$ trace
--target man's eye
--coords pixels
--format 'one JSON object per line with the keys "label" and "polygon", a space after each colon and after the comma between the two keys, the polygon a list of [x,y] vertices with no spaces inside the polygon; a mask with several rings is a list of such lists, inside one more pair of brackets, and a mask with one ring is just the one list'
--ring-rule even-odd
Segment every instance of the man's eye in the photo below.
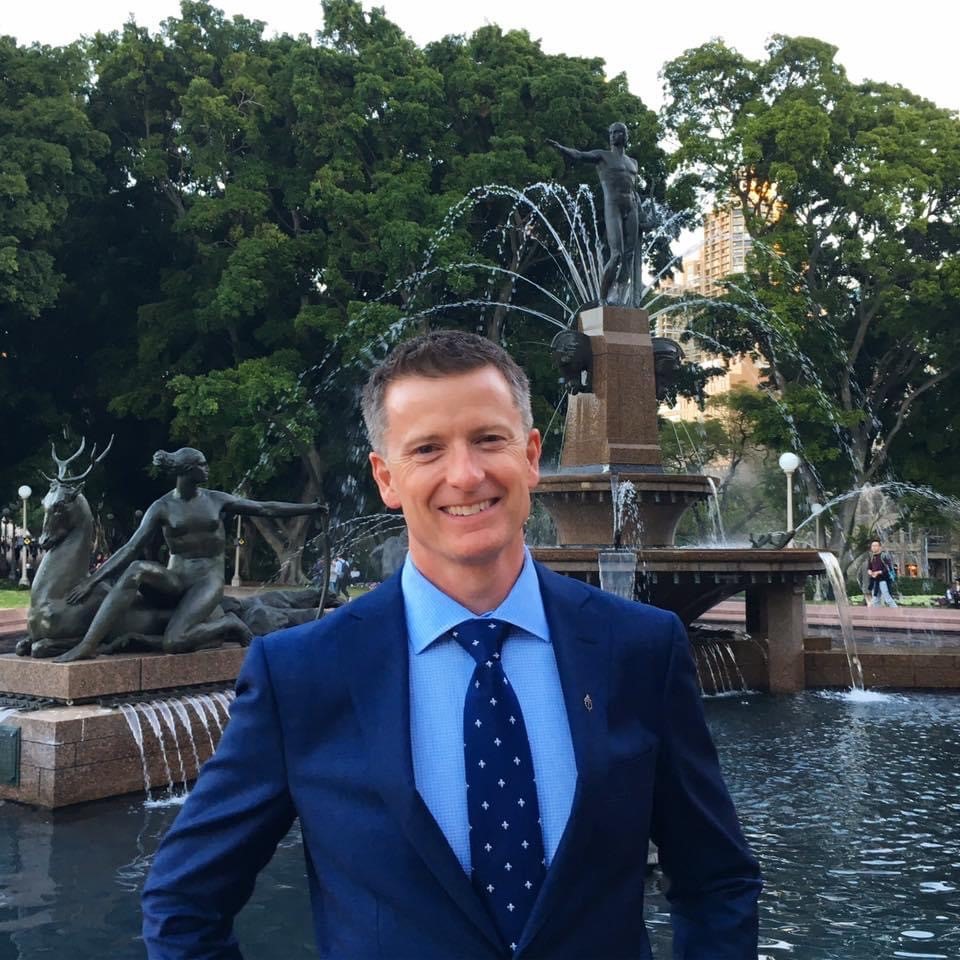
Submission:
{"label": "man's eye", "polygon": [[486,435],[480,438],[480,442],[484,444],[492,444],[501,443],[505,440],[504,436],[491,434],[492,435]]}
{"label": "man's eye", "polygon": [[437,448],[435,444],[424,444],[414,448],[414,454],[420,456],[427,456],[436,452]]}

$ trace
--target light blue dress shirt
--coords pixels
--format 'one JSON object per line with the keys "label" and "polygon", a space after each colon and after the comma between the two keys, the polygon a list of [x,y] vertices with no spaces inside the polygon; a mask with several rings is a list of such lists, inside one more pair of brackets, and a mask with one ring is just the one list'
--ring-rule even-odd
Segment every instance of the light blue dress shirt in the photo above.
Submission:
{"label": "light blue dress shirt", "polygon": [[[475,661],[454,639],[443,636],[458,623],[477,616],[438,589],[416,569],[408,553],[401,576],[410,651],[409,662],[410,731],[415,785],[468,876],[471,866],[463,739],[463,704]],[[552,862],[570,814],[577,775],[574,753],[558,670],[533,561],[527,550],[520,576],[499,607],[481,616],[499,619],[513,625],[502,649],[502,664],[521,706],[531,747],[547,866]]]}

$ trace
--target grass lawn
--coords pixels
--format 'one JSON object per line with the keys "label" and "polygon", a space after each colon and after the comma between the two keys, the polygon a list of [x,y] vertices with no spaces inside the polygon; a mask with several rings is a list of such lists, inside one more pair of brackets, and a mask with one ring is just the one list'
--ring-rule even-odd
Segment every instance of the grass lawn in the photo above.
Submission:
{"label": "grass lawn", "polygon": [[[914,607],[937,608],[936,600],[940,598],[941,594],[928,595],[898,596],[894,593],[894,598],[898,605],[902,607]],[[865,606],[863,595],[854,595],[849,598],[851,605],[858,606]]]}
{"label": "grass lawn", "polygon": [[9,589],[5,587],[0,587],[0,609],[20,607],[25,607],[29,605],[29,590],[25,589]]}

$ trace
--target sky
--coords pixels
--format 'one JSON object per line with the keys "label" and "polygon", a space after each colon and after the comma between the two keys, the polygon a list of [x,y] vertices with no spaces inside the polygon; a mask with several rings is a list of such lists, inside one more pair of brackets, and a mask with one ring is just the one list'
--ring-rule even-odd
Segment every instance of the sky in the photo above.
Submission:
{"label": "sky", "polygon": [[[960,111],[960,74],[957,69],[957,39],[960,34],[960,5],[954,0],[914,0],[908,6],[884,0],[801,0],[783,4],[749,5],[713,0],[689,0],[676,4],[610,3],[598,6],[542,0],[483,0],[479,3],[429,0],[364,0],[364,7],[382,6],[389,17],[420,45],[452,33],[469,33],[488,22],[509,29],[526,29],[547,52],[605,58],[609,76],[626,71],[631,91],[656,110],[663,103],[658,73],[666,61],[717,36],[748,57],[761,57],[768,37],[774,33],[812,36],[838,46],[838,59],[855,82],[867,78],[900,84],[946,108]],[[131,13],[138,23],[155,29],[162,19],[179,13],[179,0],[6,0],[0,19],[0,33],[12,35],[21,43],[64,44],[85,34],[118,29]],[[267,22],[267,32],[315,33],[322,23],[320,0],[222,0],[214,5],[229,13]],[[617,14],[622,20],[609,28],[601,16]]]}

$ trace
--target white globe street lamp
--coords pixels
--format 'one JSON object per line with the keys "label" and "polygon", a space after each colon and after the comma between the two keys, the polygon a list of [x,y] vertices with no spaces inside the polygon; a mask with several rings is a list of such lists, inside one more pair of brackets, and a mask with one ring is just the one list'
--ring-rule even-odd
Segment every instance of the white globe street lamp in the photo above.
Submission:
{"label": "white globe street lamp", "polygon": [[20,586],[30,587],[30,583],[27,573],[27,551],[28,547],[27,512],[27,502],[32,494],[31,486],[23,485],[18,488],[18,496],[23,500],[23,542],[21,550],[21,577],[19,583]]}
{"label": "white globe street lamp", "polygon": [[779,459],[779,465],[786,475],[787,481],[787,496],[786,509],[787,523],[786,528],[788,532],[794,530],[793,517],[793,496],[792,479],[793,475],[800,463],[800,459],[793,452],[784,452]]}

